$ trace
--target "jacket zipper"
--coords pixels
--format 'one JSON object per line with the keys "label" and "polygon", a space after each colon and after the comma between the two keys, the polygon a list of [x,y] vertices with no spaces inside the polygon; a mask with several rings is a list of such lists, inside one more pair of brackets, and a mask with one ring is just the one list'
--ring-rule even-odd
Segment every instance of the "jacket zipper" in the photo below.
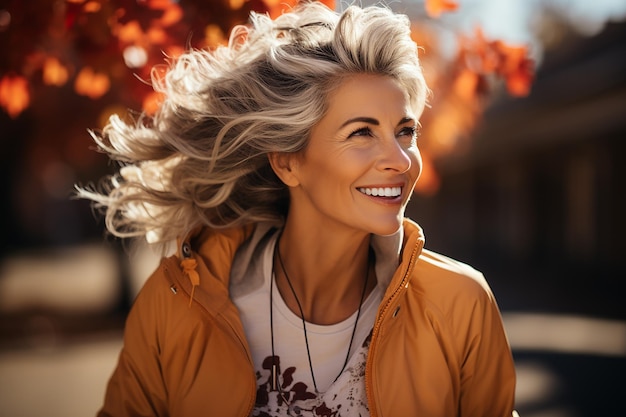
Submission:
{"label": "jacket zipper", "polygon": [[366,394],[370,410],[370,417],[377,417],[376,408],[371,405],[375,405],[373,391],[373,386],[370,382],[374,352],[376,347],[376,343],[380,329],[390,307],[398,296],[402,289],[407,284],[409,276],[414,267],[415,261],[423,245],[418,238],[410,258],[408,266],[403,278],[392,294],[388,299],[380,313],[377,320],[374,325],[372,332],[372,338],[370,345],[366,367],[365,376]]}

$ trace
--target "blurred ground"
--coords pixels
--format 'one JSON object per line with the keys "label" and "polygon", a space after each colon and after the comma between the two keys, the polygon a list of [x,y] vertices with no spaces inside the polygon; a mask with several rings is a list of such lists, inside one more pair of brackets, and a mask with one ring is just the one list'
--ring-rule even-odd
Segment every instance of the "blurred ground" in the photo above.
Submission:
{"label": "blurred ground", "polygon": [[118,352],[121,347],[121,337],[117,335],[95,337],[88,340],[41,349],[37,348],[18,350],[7,350],[0,352],[0,415],[4,417],[50,417],[95,416],[102,401],[107,379],[115,364]]}

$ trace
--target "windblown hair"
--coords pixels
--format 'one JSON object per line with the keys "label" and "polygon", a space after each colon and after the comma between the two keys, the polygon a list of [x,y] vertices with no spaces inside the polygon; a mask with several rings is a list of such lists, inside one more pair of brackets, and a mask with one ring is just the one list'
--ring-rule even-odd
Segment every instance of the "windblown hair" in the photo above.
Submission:
{"label": "windblown hair", "polygon": [[154,88],[166,97],[154,117],[143,116],[129,124],[113,115],[101,133],[91,132],[100,149],[122,164],[119,174],[105,178],[98,189],[77,187],[79,197],[93,200],[105,213],[106,228],[113,234],[122,237],[143,236],[151,243],[170,241],[201,225],[217,228],[266,221],[282,224],[287,213],[289,200],[288,189],[272,171],[267,154],[273,152],[299,152],[306,147],[310,130],[325,114],[329,95],[343,79],[359,72],[390,76],[397,80],[405,91],[416,114],[422,114],[427,92],[417,54],[417,46],[410,37],[410,24],[407,16],[395,14],[385,7],[350,7],[340,14],[317,2],[305,2],[272,21],[267,15],[252,13],[249,25],[234,27],[228,45],[212,51],[190,50],[173,62],[164,77],[152,76]]}

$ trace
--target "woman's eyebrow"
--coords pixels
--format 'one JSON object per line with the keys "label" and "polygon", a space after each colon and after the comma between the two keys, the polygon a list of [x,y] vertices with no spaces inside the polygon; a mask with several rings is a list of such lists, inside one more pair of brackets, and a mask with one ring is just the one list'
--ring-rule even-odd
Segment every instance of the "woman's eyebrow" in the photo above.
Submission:
{"label": "woman's eyebrow", "polygon": [[[341,128],[353,123],[360,122],[378,126],[381,123],[377,119],[369,117],[355,117],[344,122],[341,126]],[[398,126],[406,123],[411,122],[415,123],[415,119],[411,117],[407,116],[399,120]]]}
{"label": "woman's eyebrow", "polygon": [[398,124],[398,126],[406,123],[411,122],[415,124],[416,122],[414,118],[412,117],[407,116],[403,118],[402,118]]}
{"label": "woman's eyebrow", "polygon": [[348,125],[353,123],[360,122],[366,123],[374,125],[379,125],[380,123],[377,119],[369,117],[355,117],[344,122],[341,126],[342,128]]}

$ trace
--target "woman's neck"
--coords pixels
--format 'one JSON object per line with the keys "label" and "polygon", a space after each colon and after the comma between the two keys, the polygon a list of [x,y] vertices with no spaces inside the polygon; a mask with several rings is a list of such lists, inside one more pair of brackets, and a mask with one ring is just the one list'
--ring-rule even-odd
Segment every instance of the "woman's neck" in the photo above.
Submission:
{"label": "woman's neck", "polygon": [[[335,230],[325,230],[318,228],[301,227],[287,222],[280,238],[274,260],[274,268],[277,286],[286,304],[295,314],[300,315],[298,300],[307,321],[316,324],[333,324],[344,320],[350,316],[358,309],[364,285],[368,276],[366,293],[368,294],[376,285],[373,259],[370,260],[370,234],[340,233]],[[294,287],[292,292],[288,282]]]}

